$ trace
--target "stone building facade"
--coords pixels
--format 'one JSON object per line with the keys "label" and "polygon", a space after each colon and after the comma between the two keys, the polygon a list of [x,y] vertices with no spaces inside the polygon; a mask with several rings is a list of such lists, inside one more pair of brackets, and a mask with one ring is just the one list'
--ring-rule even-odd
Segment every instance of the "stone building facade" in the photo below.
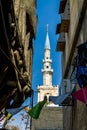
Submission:
{"label": "stone building facade", "polygon": [[[57,51],[61,51],[62,53],[62,75],[63,73],[62,79],[62,83],[64,79],[70,79],[70,83],[69,86],[71,86],[71,91],[73,90],[72,86],[76,87],[76,91],[80,88],[78,84],[78,82],[72,80],[72,75],[71,75],[73,70],[73,66],[75,59],[75,58],[77,54],[77,46],[81,45],[87,41],[87,31],[86,27],[87,23],[87,1],[85,0],[61,0],[60,3],[59,14],[60,12],[61,18],[61,23],[57,25],[57,29],[56,33],[59,34],[60,34],[59,37],[56,49]],[[63,107],[63,120],[64,130],[87,130],[87,108],[85,104],[80,101],[74,99],[72,106],[67,106]],[[62,85],[61,88],[63,87]]]}
{"label": "stone building facade", "polygon": [[[36,7],[36,1],[34,0],[12,0],[8,1],[2,0],[0,2],[0,46],[0,110],[4,108],[4,107],[16,107],[20,106],[27,97],[31,96],[32,90],[31,86],[32,74],[32,67],[33,47],[33,39],[35,38],[37,19],[37,17],[35,13]],[[12,106],[10,106],[10,101],[13,100],[13,102]]]}
{"label": "stone building facade", "polygon": [[36,119],[32,119],[32,130],[63,130],[63,122],[62,109],[57,107],[44,107],[41,112],[40,115],[39,119],[35,120]]}

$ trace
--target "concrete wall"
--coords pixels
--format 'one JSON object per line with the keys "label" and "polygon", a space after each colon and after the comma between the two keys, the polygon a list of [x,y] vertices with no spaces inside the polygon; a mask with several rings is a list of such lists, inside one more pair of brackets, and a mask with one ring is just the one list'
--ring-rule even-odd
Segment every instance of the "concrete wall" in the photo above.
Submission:
{"label": "concrete wall", "polygon": [[52,129],[50,130],[54,129],[58,130],[62,130],[63,126],[63,121],[62,108],[54,107],[44,107],[41,112],[39,119],[35,120],[36,119],[32,119],[32,130],[38,129],[42,130],[40,129]]}
{"label": "concrete wall", "polygon": [[[87,28],[86,30],[87,22],[87,2],[84,0],[70,0],[70,26],[69,31],[70,32],[66,33],[66,44],[65,51],[63,53],[63,78],[70,78],[71,70],[72,66],[72,62],[75,57],[76,53],[76,46],[80,44],[85,42],[87,39]],[[80,102],[75,100],[73,106],[71,107],[64,107],[63,110],[63,120],[64,130],[87,130],[87,109],[86,105]],[[80,88],[77,83],[76,85],[76,89],[80,89]]]}
{"label": "concrete wall", "polygon": [[[76,39],[77,40],[76,36],[77,38],[76,34],[78,27],[79,26],[79,30],[81,27],[80,25],[78,25],[80,16],[82,15],[80,14],[81,12],[84,1],[82,0],[80,2],[77,0],[78,1],[73,0],[69,0],[70,6],[70,22],[69,29],[68,33],[65,33],[66,42],[65,47],[65,49],[63,53],[63,68],[62,66],[63,70],[63,76],[65,76],[65,70],[66,72],[67,67],[67,63],[68,65],[70,55],[73,44],[75,44],[75,47],[77,43]],[[69,66],[68,66],[68,69],[71,67]],[[68,71],[70,70],[67,70]]]}

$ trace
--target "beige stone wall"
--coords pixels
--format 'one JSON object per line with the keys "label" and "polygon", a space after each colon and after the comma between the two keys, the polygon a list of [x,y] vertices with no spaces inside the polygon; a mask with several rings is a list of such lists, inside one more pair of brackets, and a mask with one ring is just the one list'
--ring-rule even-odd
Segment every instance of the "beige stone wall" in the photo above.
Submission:
{"label": "beige stone wall", "polygon": [[63,108],[63,114],[64,112],[63,117],[63,124],[64,130],[72,130],[72,124],[73,126],[72,121],[72,107],[70,106],[66,106],[64,107]]}
{"label": "beige stone wall", "polygon": [[69,59],[69,57],[72,47],[75,36],[75,34],[78,24],[79,20],[82,7],[84,0],[78,1],[80,0],[70,0],[70,22],[69,31],[70,32],[66,33],[65,34],[66,41],[65,48],[63,55],[63,68],[62,66],[63,70],[63,76],[64,74],[66,69],[67,63]]}
{"label": "beige stone wall", "polygon": [[30,82],[33,82],[30,80],[32,80],[31,76],[32,78],[32,61],[33,53],[33,49],[32,48],[28,49],[30,36],[30,32],[29,31],[26,35],[25,40],[24,49],[25,59],[26,67],[29,77]]}
{"label": "beige stone wall", "polygon": [[[20,41],[21,46],[23,46],[24,50],[25,65],[28,76],[29,75],[28,77],[31,84],[32,76],[32,64],[33,48],[33,40],[35,37],[36,30],[37,18],[35,13],[36,7],[36,2],[35,0],[29,1],[31,0],[24,0],[26,1],[20,0],[15,0],[14,4],[16,19],[18,29],[18,33]],[[21,72],[22,74],[22,69]]]}
{"label": "beige stone wall", "polygon": [[73,126],[73,130],[86,130],[87,128],[87,109],[86,105],[80,102],[81,101],[76,101],[74,105],[72,111],[73,109],[72,117],[73,115],[73,121],[72,122]]}
{"label": "beige stone wall", "polygon": [[40,129],[57,129],[55,130],[60,129],[62,130],[63,126],[63,119],[62,112],[62,108],[58,108],[57,106],[57,108],[51,107],[44,107],[41,112],[39,119],[35,120],[36,119],[32,119],[32,130],[38,129],[42,130]]}
{"label": "beige stone wall", "polygon": [[[66,42],[66,46],[65,49],[68,48],[66,52],[66,49],[65,52],[63,54],[63,77],[66,70],[67,63],[69,59],[68,58],[70,55],[70,54],[73,44],[76,46],[82,43],[84,43],[87,39],[87,28],[86,30],[87,22],[87,7],[86,10],[85,14],[83,14],[84,12],[81,14],[82,8],[84,1],[85,0],[70,0],[70,25],[69,32],[70,33],[66,34],[66,41],[68,41],[68,45]],[[71,107],[64,107],[63,112],[63,120],[64,130],[87,130],[87,109],[86,105],[79,101],[76,101],[75,99],[73,106]],[[66,76],[65,74],[66,78],[70,78],[71,69],[72,67],[72,62],[70,67],[69,65],[68,71],[67,69],[68,73]],[[75,48],[74,53],[72,58],[76,57],[75,56],[76,47]],[[76,89],[80,89],[78,85],[78,83]],[[81,23],[80,21],[82,20],[82,25],[81,27]],[[68,55],[64,54],[67,53]],[[66,58],[67,60],[65,63]],[[81,19],[82,17],[83,19]],[[67,59],[66,57],[67,56]]]}
{"label": "beige stone wall", "polygon": [[48,93],[49,95],[50,96],[58,96],[59,94],[58,86],[53,86],[55,87],[51,86],[38,86],[38,102],[44,100],[44,98]]}
{"label": "beige stone wall", "polygon": [[87,22],[87,9],[85,15],[83,22],[80,33],[78,39],[78,43],[76,44],[80,44],[85,42],[86,40],[87,42],[87,28],[86,30]]}
{"label": "beige stone wall", "polygon": [[[87,130],[87,115],[86,117],[87,113],[87,106],[83,103],[79,101],[76,101],[73,107],[73,130],[75,129],[76,130]],[[78,43],[76,44],[79,44],[84,43],[87,39],[86,35],[87,37],[87,31],[85,27],[87,26],[87,10],[83,21],[83,23],[81,29],[80,35],[79,35],[78,39]],[[80,89],[78,86],[77,89]]]}

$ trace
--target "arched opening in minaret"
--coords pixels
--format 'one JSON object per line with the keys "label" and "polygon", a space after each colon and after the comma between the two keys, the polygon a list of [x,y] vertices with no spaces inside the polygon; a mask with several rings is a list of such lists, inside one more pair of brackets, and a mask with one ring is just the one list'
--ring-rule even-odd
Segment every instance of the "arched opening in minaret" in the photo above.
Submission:
{"label": "arched opening in minaret", "polygon": [[49,66],[46,66],[46,68],[49,68]]}
{"label": "arched opening in minaret", "polygon": [[47,56],[46,59],[49,59]]}

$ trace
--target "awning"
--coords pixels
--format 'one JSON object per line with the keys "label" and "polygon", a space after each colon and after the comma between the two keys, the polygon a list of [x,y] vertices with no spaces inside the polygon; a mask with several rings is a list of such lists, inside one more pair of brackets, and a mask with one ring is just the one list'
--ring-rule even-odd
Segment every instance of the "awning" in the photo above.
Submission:
{"label": "awning", "polygon": [[49,96],[49,100],[53,102],[53,103],[57,105],[58,104],[61,106],[71,106],[72,104],[72,98],[71,93],[65,93],[65,94],[58,96]]}

